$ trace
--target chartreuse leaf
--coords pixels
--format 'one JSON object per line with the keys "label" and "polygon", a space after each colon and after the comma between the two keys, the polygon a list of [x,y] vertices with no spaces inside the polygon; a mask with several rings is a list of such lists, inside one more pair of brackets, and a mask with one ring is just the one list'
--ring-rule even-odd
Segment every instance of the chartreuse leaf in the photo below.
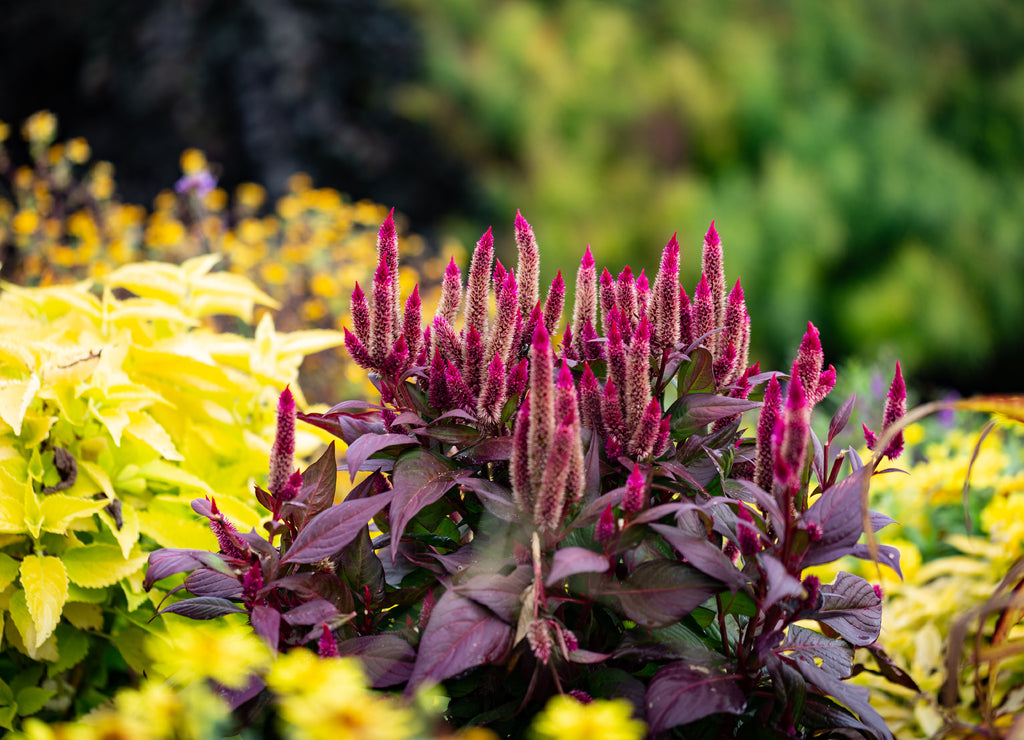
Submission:
{"label": "chartreuse leaf", "polygon": [[140,534],[140,524],[139,515],[136,509],[130,506],[121,506],[120,511],[120,524],[116,522],[111,514],[104,510],[99,513],[99,518],[107,527],[119,545],[125,558],[128,558],[132,549],[137,542]]}
{"label": "chartreuse leaf", "polygon": [[[64,607],[62,617],[79,630],[102,630],[104,625],[103,609],[97,604],[69,600]],[[73,597],[73,589],[69,589],[69,599]]]}
{"label": "chartreuse leaf", "polygon": [[[17,477],[10,472],[11,466],[6,462],[0,465],[0,533],[20,533],[26,531],[25,518],[25,496],[34,496],[31,484],[26,474]],[[23,460],[17,459],[10,461],[12,465]]]}
{"label": "chartreuse leaf", "polygon": [[161,455],[164,459],[174,461],[181,461],[185,459],[175,446],[171,437],[163,427],[147,413],[139,412],[128,413],[130,424],[124,429],[127,434],[145,444]]}
{"label": "chartreuse leaf", "polygon": [[5,635],[13,646],[34,660],[47,660],[54,661],[58,659],[56,648],[56,640],[52,635],[38,647],[34,647],[37,643],[35,626],[27,604],[27,599],[25,591],[19,589],[12,594],[8,606],[13,627],[9,626],[5,631]]}
{"label": "chartreuse leaf", "polygon": [[32,715],[40,711],[46,703],[56,694],[56,690],[45,689],[35,686],[29,686],[21,689],[17,694],[14,701],[17,705],[17,714],[23,717]]}
{"label": "chartreuse leaf", "polygon": [[65,534],[72,523],[81,518],[88,517],[103,510],[107,502],[81,499],[55,493],[45,497],[40,506],[42,517],[42,530],[58,534]]}
{"label": "chartreuse leaf", "polygon": [[91,480],[112,500],[115,496],[115,491],[110,477],[106,470],[98,464],[90,461],[78,460],[79,469],[84,471]]}
{"label": "chartreuse leaf", "polygon": [[19,563],[8,555],[4,553],[0,553],[0,591],[4,590],[17,578],[20,567]]}
{"label": "chartreuse leaf", "polygon": [[61,559],[50,556],[42,556],[31,554],[23,559],[20,570],[21,582],[24,589],[27,607],[35,629],[34,643],[26,639],[26,648],[36,649],[52,634],[60,618],[63,607],[68,597],[68,574]]}
{"label": "chartreuse leaf", "polygon": [[76,584],[86,588],[99,588],[110,585],[138,571],[146,563],[147,555],[137,553],[129,558],[125,558],[119,546],[107,544],[90,544],[68,549],[63,556],[63,562],[66,567],[66,577]]}
{"label": "chartreuse leaf", "polygon": [[40,378],[34,373],[26,380],[17,381],[9,380],[0,381],[0,418],[13,430],[15,435],[20,435],[25,414],[40,388]]}

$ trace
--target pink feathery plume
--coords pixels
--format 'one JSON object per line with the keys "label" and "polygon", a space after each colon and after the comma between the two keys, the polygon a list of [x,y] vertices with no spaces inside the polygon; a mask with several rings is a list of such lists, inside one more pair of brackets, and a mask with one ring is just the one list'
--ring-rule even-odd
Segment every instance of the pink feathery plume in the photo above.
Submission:
{"label": "pink feathery plume", "polygon": [[459,363],[463,361],[462,341],[448,322],[441,315],[435,315],[433,323],[433,343],[435,350],[439,351],[445,360]]}
{"label": "pink feathery plume", "polygon": [[514,501],[521,512],[532,512],[534,503],[533,491],[530,482],[530,454],[529,450],[530,436],[531,396],[527,395],[522,402],[516,415],[512,436],[512,453],[510,459],[510,480]]}
{"label": "pink feathery plume", "polygon": [[756,449],[754,483],[765,491],[771,492],[773,479],[773,467],[772,438],[781,410],[782,401],[781,396],[781,386],[776,375],[772,375],[765,390],[756,433]]}
{"label": "pink feathery plume", "polygon": [[595,528],[595,539],[597,542],[604,543],[613,539],[616,535],[617,527],[613,513],[611,504],[608,504],[604,511],[603,511]]}
{"label": "pink feathery plume", "polygon": [[672,347],[680,340],[680,324],[679,245],[675,233],[664,249],[652,293],[649,313],[652,325],[652,343],[654,347],[661,349]]}
{"label": "pink feathery plume", "polygon": [[802,382],[799,376],[794,375],[791,379],[784,408],[781,417],[776,423],[773,437],[774,483],[791,502],[792,496],[800,487],[802,474],[807,455],[807,449],[810,438],[810,416],[812,407],[804,391]]}
{"label": "pink feathery plume", "polygon": [[350,313],[353,323],[353,331],[355,335],[359,340],[361,344],[366,345],[370,342],[371,332],[371,323],[370,312],[365,295],[357,281],[350,300]]}
{"label": "pink feathery plume", "polygon": [[653,457],[656,458],[662,455],[668,447],[671,427],[670,424],[671,420],[671,416],[663,416],[659,424],[659,428],[653,451]]}
{"label": "pink feathery plume", "polygon": [[271,495],[276,496],[282,491],[295,468],[294,459],[295,448],[296,404],[290,387],[286,386],[280,395],[277,410],[276,432],[270,455],[269,466],[268,491]]}
{"label": "pink feathery plume", "polygon": [[792,374],[799,377],[806,396],[813,406],[817,402],[816,393],[823,367],[824,354],[822,348],[818,329],[809,321],[807,330],[803,337],[795,360],[792,369]]}
{"label": "pink feathery plume", "polygon": [[689,296],[682,285],[679,285],[679,341],[688,346],[697,338],[693,332],[693,328],[692,305]]}
{"label": "pink feathery plume", "polygon": [[541,321],[535,328],[530,354],[530,379],[531,411],[529,420],[530,426],[528,451],[529,455],[531,490],[536,491],[540,484],[548,449],[555,430],[555,399],[554,360],[550,338]]}
{"label": "pink feathery plume", "polygon": [[634,463],[634,467],[626,482],[626,490],[623,496],[621,505],[624,512],[628,514],[633,514],[643,509],[645,501],[646,478],[640,468],[638,463]]}
{"label": "pink feathery plume", "polygon": [[318,642],[318,655],[321,659],[338,657],[339,653],[334,635],[326,623],[322,623],[322,632]]}
{"label": "pink feathery plume", "polygon": [[473,326],[481,337],[486,336],[487,332],[487,323],[488,301],[490,292],[491,268],[493,257],[493,237],[491,227],[478,240],[471,259],[466,294],[466,302],[464,311],[465,319],[465,330]]}
{"label": "pink feathery plume", "polygon": [[[897,362],[894,377],[887,395],[883,419],[883,432],[890,426],[898,421],[906,414],[907,402],[907,393],[899,362]],[[902,453],[904,445],[903,431],[899,431],[893,438],[882,454],[892,460],[896,460]],[[874,451],[877,444],[876,435],[864,424],[865,439],[869,448]]]}
{"label": "pink feathery plume", "polygon": [[445,380],[452,402],[460,408],[464,410],[471,411],[475,410],[475,396],[459,370],[452,362],[448,361],[445,366]]}
{"label": "pink feathery plume", "polygon": [[636,327],[639,320],[639,306],[636,283],[632,273],[631,267],[627,265],[618,276],[616,284],[617,305],[621,314],[626,320],[628,327],[628,331],[624,331],[624,335],[629,339]]}
{"label": "pink feathery plume", "polygon": [[344,339],[344,343],[347,350],[352,358],[358,365],[364,369],[372,371],[376,371],[379,367],[370,354],[369,350],[358,337],[358,336],[343,326]]}
{"label": "pink feathery plume", "polygon": [[518,209],[515,221],[515,239],[518,250],[518,261],[516,279],[520,292],[520,314],[527,315],[539,301],[539,252],[537,243],[532,229]]}
{"label": "pink feathery plume", "polygon": [[726,385],[733,381],[746,368],[747,362],[746,351],[749,347],[748,324],[748,316],[745,301],[744,292],[738,279],[727,298],[726,303],[723,337],[720,346],[734,348],[734,358],[727,377],[721,378],[720,385]]}
{"label": "pink feathery plume", "polygon": [[609,333],[612,322],[611,318],[618,305],[617,293],[614,279],[608,270],[604,268],[599,279],[599,300],[601,308],[601,316],[602,326],[605,336]]}
{"label": "pink feathery plume", "polygon": [[369,349],[374,360],[378,365],[382,364],[395,338],[394,334],[396,320],[394,279],[390,277],[386,269],[386,264],[382,256],[373,280],[372,292],[370,344]]}
{"label": "pink feathery plume", "polygon": [[563,357],[575,362],[581,359],[577,351],[575,339],[573,335],[571,325],[568,325],[563,335],[563,340],[561,346]]}
{"label": "pink feathery plume", "polygon": [[486,423],[492,425],[497,425],[500,421],[506,398],[506,374],[500,355],[496,354],[486,371],[477,405],[478,417]]}
{"label": "pink feathery plume", "polygon": [[662,420],[660,405],[657,398],[652,398],[639,417],[634,431],[627,447],[627,452],[632,459],[646,459],[652,456],[658,439]]}
{"label": "pink feathery plume", "polygon": [[462,374],[474,397],[479,393],[485,368],[485,350],[483,338],[475,326],[468,326],[464,334],[462,366]]}
{"label": "pink feathery plume", "polygon": [[446,361],[440,348],[436,344],[433,349],[429,374],[429,383],[428,400],[431,407],[436,410],[442,410],[451,405],[452,399],[448,389],[446,373]]}
{"label": "pink feathery plume", "polygon": [[719,352],[719,356],[714,360],[713,367],[713,373],[716,380],[716,384],[718,388],[723,388],[729,383],[734,374],[734,370],[737,364],[737,350],[735,344],[729,344],[725,350]]}
{"label": "pink feathery plume", "polygon": [[404,335],[400,335],[398,339],[394,344],[381,365],[380,371],[383,377],[396,378],[409,366],[409,354]]}
{"label": "pink feathery plume", "polygon": [[408,351],[408,355],[414,362],[420,352],[423,336],[421,313],[421,302],[418,285],[415,285],[406,302],[403,314],[403,332]]}
{"label": "pink feathery plume", "polygon": [[490,340],[489,354],[493,355],[498,354],[502,359],[503,363],[511,362],[513,358],[512,354],[516,337],[517,320],[520,318],[518,312],[518,290],[514,273],[508,271],[503,279],[501,289],[498,295],[495,322]]}
{"label": "pink feathery plume", "polygon": [[638,309],[639,316],[647,315],[651,298],[651,290],[649,282],[644,269],[642,268],[636,280],[636,290]]}
{"label": "pink feathery plume", "polygon": [[528,359],[522,358],[519,362],[508,371],[507,390],[508,397],[523,397],[526,391],[528,384]]}
{"label": "pink feathery plume", "polygon": [[454,326],[462,298],[462,291],[461,274],[453,256],[446,270],[442,282],[441,295],[438,306],[437,313],[445,318],[448,323]]}
{"label": "pink feathery plume", "polygon": [[642,316],[627,351],[626,362],[626,371],[624,392],[625,412],[627,427],[632,428],[639,420],[651,398],[652,392],[650,377],[651,333],[651,326],[646,316]]}
{"label": "pink feathery plume", "polygon": [[704,336],[703,343],[709,348],[714,347],[714,337],[706,337],[715,327],[714,308],[712,290],[705,274],[703,274],[696,288],[691,309],[691,328],[694,342]]}
{"label": "pink feathery plume", "polygon": [[605,350],[607,359],[607,378],[615,382],[616,386],[625,391],[627,383],[628,365],[626,348],[621,327],[626,323],[618,309],[613,309],[609,317],[609,328]]}
{"label": "pink feathery plume", "polygon": [[217,507],[215,499],[211,497],[211,513],[209,517],[210,527],[218,542],[220,552],[231,558],[239,560],[248,560],[250,553],[249,545],[241,538],[236,527],[224,517]]}
{"label": "pink feathery plume", "polygon": [[430,363],[430,355],[433,349],[431,326],[428,325],[423,328],[419,345],[420,349],[414,361],[414,365],[425,367]]}
{"label": "pink feathery plume", "polygon": [[544,304],[543,313],[543,321],[548,334],[553,337],[556,335],[564,307],[565,297],[565,285],[560,269],[551,284]]}
{"label": "pink feathery plume", "polygon": [[[713,308],[712,321],[712,328],[723,327],[726,295],[726,287],[723,252],[720,238],[712,221],[704,239],[702,254],[702,273],[706,276],[710,290]],[[717,347],[721,340],[714,337],[711,341],[711,347]]]}
{"label": "pink feathery plume", "polygon": [[[602,394],[601,403],[601,416],[603,428],[603,436],[609,441],[615,440],[617,446],[621,449],[621,441],[628,438],[625,420],[622,409],[622,404],[617,387],[613,379],[609,377],[606,381]],[[608,455],[612,458],[618,455]]]}
{"label": "pink feathery plume", "polygon": [[598,360],[603,359],[604,355],[602,344],[598,341],[598,337],[594,326],[588,319],[583,326],[583,332],[580,343],[583,350],[582,359],[589,360]]}
{"label": "pink feathery plume", "polygon": [[567,501],[566,484],[573,456],[573,445],[579,445],[579,439],[574,426],[575,408],[555,427],[546,459],[540,472],[540,481],[536,493],[534,521],[540,530],[555,531],[561,524]]}
{"label": "pink feathery plume", "polygon": [[739,501],[738,506],[737,536],[740,553],[746,558],[753,556],[762,549],[760,534],[754,522],[753,517],[745,504]]}
{"label": "pink feathery plume", "polygon": [[578,390],[580,400],[581,420],[582,426],[592,429],[599,433],[602,429],[601,418],[601,389],[598,381],[588,363],[584,361],[584,367]]}
{"label": "pink feathery plume", "polygon": [[581,425],[580,412],[581,400],[567,363],[563,357],[556,381],[555,396],[555,418],[570,420],[572,428],[572,441],[570,447],[570,462],[565,485],[566,500],[570,503],[576,501],[582,494],[584,486],[583,463],[583,450],[580,435]]}
{"label": "pink feathery plume", "polygon": [[588,245],[577,272],[575,288],[575,293],[571,328],[575,343],[574,347],[579,357],[588,359],[587,350],[583,343],[583,327],[589,322],[592,328],[597,324],[597,276],[594,258]]}
{"label": "pink feathery plume", "polygon": [[492,284],[494,288],[496,302],[500,300],[501,292],[503,288],[506,277],[508,273],[499,259],[496,259],[492,279]]}

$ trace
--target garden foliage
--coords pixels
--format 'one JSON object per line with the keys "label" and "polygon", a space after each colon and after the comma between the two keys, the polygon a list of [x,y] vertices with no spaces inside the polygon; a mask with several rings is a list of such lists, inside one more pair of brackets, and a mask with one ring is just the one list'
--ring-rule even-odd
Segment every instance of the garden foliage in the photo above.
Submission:
{"label": "garden foliage", "polygon": [[[219,493],[221,505],[241,521],[255,525],[259,518],[250,500],[236,495],[264,473],[273,427],[275,389],[295,381],[304,356],[337,345],[342,335],[327,331],[279,333],[266,313],[250,338],[205,325],[211,315],[230,316],[241,325],[252,320],[254,304],[273,305],[271,298],[241,276],[211,270],[219,257],[206,254],[177,265],[152,262],[126,265],[96,282],[33,288],[4,283],[0,295],[0,601],[6,651],[0,659],[0,726],[11,730],[16,716],[77,716],[105,699],[132,673],[142,673],[150,663],[143,651],[143,636],[161,627],[150,622],[160,595],[143,590],[143,572],[148,552],[159,547],[209,547],[216,540],[190,516],[189,501],[197,495]],[[304,455],[320,440],[306,432],[299,441]]]}
{"label": "garden foliage", "polygon": [[[811,430],[811,411],[835,386],[835,368],[825,368],[818,332],[810,323],[789,374],[762,372],[747,360],[751,324],[740,283],[727,292],[721,241],[713,224],[702,242],[702,277],[691,295],[679,284],[680,244],[671,238],[653,280],[626,267],[616,276],[598,270],[589,248],[577,268],[574,308],[563,326],[565,284],[560,272],[541,296],[538,245],[529,223],[516,215],[516,268],[496,262],[490,229],[476,243],[465,287],[455,261],[448,266],[437,312],[424,328],[417,289],[402,298],[398,284],[398,234],[390,216],[378,233],[379,262],[371,285],[354,289],[346,347],[379,387],[380,402],[344,401],[325,413],[297,414],[290,392],[281,394],[268,487],[255,495],[271,515],[260,532],[236,527],[213,496],[192,503],[219,538],[217,555],[200,549],[164,549],[151,555],[146,585],[184,571],[191,598],[164,605],[162,612],[204,619],[245,612],[257,634],[276,650],[315,643],[321,654],[362,656],[372,685],[411,694],[439,682],[450,699],[445,717],[458,726],[481,724],[512,735],[554,695],[627,698],[653,734],[728,733],[772,737],[845,727],[882,739],[891,735],[862,688],[849,683],[856,648],[867,648],[880,659],[881,593],[860,576],[842,572],[827,584],[803,571],[848,555],[867,557],[863,525],[878,530],[893,520],[864,510],[860,491],[883,456],[898,456],[899,438],[889,433],[872,464],[832,444],[850,414],[852,399],[841,406],[821,439]],[[346,443],[349,475],[368,474],[336,505],[333,449],[301,473],[294,468],[291,445],[296,417],[333,433]],[[881,428],[887,430],[905,410],[905,391],[897,368]],[[263,683],[256,678],[233,702],[258,701]],[[881,546],[881,560],[898,571],[896,548]],[[749,433],[743,415],[759,409]]]}

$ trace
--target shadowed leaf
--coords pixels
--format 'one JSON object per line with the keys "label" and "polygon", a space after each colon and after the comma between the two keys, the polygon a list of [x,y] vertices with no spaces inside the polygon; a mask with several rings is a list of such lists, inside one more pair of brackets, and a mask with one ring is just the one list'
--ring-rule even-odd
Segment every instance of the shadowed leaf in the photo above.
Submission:
{"label": "shadowed leaf", "polygon": [[369,498],[343,501],[329,508],[313,518],[297,536],[281,562],[311,563],[331,557],[353,540],[367,524],[371,518],[392,501],[393,491],[388,491]]}
{"label": "shadowed leaf", "polygon": [[646,717],[651,734],[655,734],[718,713],[741,714],[746,706],[746,697],[740,683],[740,675],[730,672],[723,666],[697,664],[688,661],[672,663],[663,668],[652,678],[645,697]]}
{"label": "shadowed leaf", "polygon": [[547,586],[552,586],[572,575],[583,573],[605,573],[609,568],[608,558],[602,554],[580,547],[566,547],[555,552],[548,576],[545,582]]}
{"label": "shadowed leaf", "polygon": [[610,593],[618,597],[623,610],[628,618],[645,627],[653,628],[662,627],[677,621],[722,589],[720,583],[689,566],[667,560],[656,560],[641,563],[621,586],[614,587]]}

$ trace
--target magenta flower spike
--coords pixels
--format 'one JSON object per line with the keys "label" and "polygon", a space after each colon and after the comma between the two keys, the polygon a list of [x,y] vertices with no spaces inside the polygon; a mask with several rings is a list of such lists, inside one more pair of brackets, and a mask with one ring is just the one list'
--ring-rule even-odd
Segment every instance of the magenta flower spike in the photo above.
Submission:
{"label": "magenta flower spike", "polygon": [[651,289],[644,269],[641,269],[640,273],[637,277],[636,282],[636,290],[638,310],[639,316],[644,316],[648,314],[651,297]]}
{"label": "magenta flower spike", "polygon": [[322,633],[318,642],[318,655],[321,659],[338,657],[339,653],[334,635],[327,624],[323,622],[322,627]]}
{"label": "magenta flower spike", "polygon": [[556,418],[564,418],[571,413],[576,415],[579,405],[576,388],[567,361],[563,358],[558,371],[555,384],[555,410]]}
{"label": "magenta flower spike", "polygon": [[623,323],[620,319],[621,314],[614,308],[608,318],[609,329],[607,335],[607,341],[605,349],[607,361],[607,379],[614,382],[618,388],[625,389],[628,370],[628,364],[626,348],[621,329]]}
{"label": "magenta flower spike", "polygon": [[[704,239],[702,254],[702,274],[706,275],[710,290],[713,308],[712,328],[722,327],[724,320],[726,289],[723,251],[721,244],[721,240],[712,221]],[[712,345],[717,345],[718,340],[712,339]]]}
{"label": "magenta flower spike", "polygon": [[448,361],[445,366],[445,379],[451,399],[454,403],[464,410],[471,411],[475,409],[475,396],[459,370],[452,362]]}
{"label": "magenta flower spike", "polygon": [[628,514],[632,514],[639,511],[644,507],[645,499],[646,479],[640,468],[638,463],[634,463],[634,467],[626,482],[626,490],[623,496],[621,505],[624,512]]}
{"label": "magenta flower spike", "polygon": [[[710,333],[715,327],[714,306],[711,286],[706,275],[702,273],[701,278],[695,290],[691,313],[691,329],[694,342]],[[704,344],[709,348],[713,348],[715,344],[714,337],[705,337]]]}
{"label": "magenta flower spike", "polygon": [[528,360],[523,358],[508,372],[507,389],[507,393],[509,397],[515,396],[521,397],[525,394],[528,383]]}
{"label": "magenta flower spike", "polygon": [[531,404],[531,396],[527,395],[524,399],[515,418],[515,423],[512,436],[512,453],[510,459],[510,480],[514,501],[521,512],[533,512],[533,491],[530,484],[530,455],[529,451]]}
{"label": "magenta flower spike", "polygon": [[808,327],[802,340],[792,370],[792,374],[799,377],[804,390],[813,405],[818,402],[817,390],[823,367],[824,354],[821,346],[819,332],[812,322],[808,322]]}
{"label": "magenta flower spike", "polygon": [[693,331],[692,303],[684,288],[681,284],[679,287],[679,341],[688,346],[693,342],[695,338]]}
{"label": "magenta flower spike", "polygon": [[830,365],[828,369],[824,370],[820,375],[816,389],[816,396],[818,401],[824,399],[834,389],[837,378],[835,366]]}
{"label": "magenta flower spike", "polygon": [[652,292],[650,305],[648,311],[653,328],[652,345],[662,349],[674,346],[680,339],[680,319],[679,253],[680,249],[676,234],[673,234],[663,252]]}
{"label": "magenta flower spike", "polygon": [[566,485],[573,456],[573,446],[580,444],[574,421],[575,408],[558,425],[555,429],[544,465],[540,473],[540,480],[535,496],[534,522],[539,529],[551,532],[556,531],[561,524],[567,501]]}
{"label": "magenta flower spike", "polygon": [[209,525],[218,542],[220,552],[233,559],[245,561],[249,560],[250,549],[247,543],[241,538],[236,527],[223,516],[216,506],[215,499],[210,497],[212,514],[209,518]]}
{"label": "magenta flower spike", "polygon": [[295,445],[296,405],[290,387],[286,386],[280,395],[277,407],[276,433],[271,451],[269,465],[268,492],[276,497],[284,489],[289,477],[295,468],[294,461]]}
{"label": "magenta flower spike", "polygon": [[395,297],[396,293],[396,281],[388,276],[382,269],[385,265],[383,257],[373,281],[372,291],[370,344],[369,349],[374,360],[378,365],[382,364],[395,339],[395,334],[397,314]]}
{"label": "magenta flower spike", "polygon": [[754,523],[754,520],[746,505],[740,502],[737,511],[738,516],[737,527],[737,536],[740,553],[746,558],[753,556],[762,549],[760,535]]}
{"label": "magenta flower spike", "polygon": [[774,484],[784,492],[788,499],[799,489],[810,436],[810,417],[812,406],[804,391],[802,382],[798,376],[793,376],[790,381],[785,405],[781,417],[776,423],[773,436]]}
{"label": "magenta flower spike", "polygon": [[539,249],[531,227],[517,208],[515,223],[515,239],[518,251],[518,261],[516,275],[516,279],[520,292],[520,314],[527,315],[539,301]]}
{"label": "magenta flower spike", "polygon": [[602,326],[605,336],[609,333],[612,322],[611,317],[618,305],[617,293],[614,279],[608,270],[604,267],[599,280],[599,300],[601,308],[601,316]]}
{"label": "magenta flower spike", "polygon": [[617,305],[620,313],[625,320],[628,331],[623,332],[625,337],[630,337],[638,322],[640,314],[636,282],[631,267],[626,265],[618,277],[616,283],[616,289]]}
{"label": "magenta flower spike", "polygon": [[442,281],[441,294],[438,306],[437,313],[445,318],[449,324],[454,326],[462,298],[462,287],[460,271],[452,256]]}
{"label": "magenta flower spike", "polygon": [[606,382],[602,393],[601,406],[601,414],[604,436],[610,440],[620,441],[627,438],[626,431],[627,430],[617,387],[613,379],[609,377]]}
{"label": "magenta flower spike", "polygon": [[435,315],[432,332],[434,348],[439,351],[445,360],[461,363],[463,359],[462,342],[449,323],[441,315]]}
{"label": "magenta flower spike", "polygon": [[720,389],[728,384],[733,376],[737,363],[737,357],[738,353],[735,344],[729,344],[725,351],[720,351],[718,356],[713,363],[713,372],[716,380],[716,384]]}
{"label": "magenta flower spike", "polygon": [[355,335],[359,340],[361,344],[365,345],[370,342],[371,323],[369,306],[368,306],[365,294],[357,281],[355,287],[351,295],[350,304],[350,313],[353,323],[353,331]]}
{"label": "magenta flower spike", "polygon": [[781,388],[777,375],[773,375],[770,380],[765,390],[756,433],[756,449],[754,483],[765,491],[771,492],[773,479],[773,465],[772,442],[773,434],[781,412]]}
{"label": "magenta flower spike", "polygon": [[665,452],[668,446],[671,427],[670,425],[671,417],[666,416],[661,419],[659,424],[659,428],[653,451],[653,457],[657,458]]}
{"label": "magenta flower spike", "polygon": [[409,366],[409,354],[404,335],[400,335],[398,339],[394,344],[381,366],[380,371],[384,377],[395,378],[399,376]]}
{"label": "magenta flower spike", "polygon": [[483,338],[475,326],[468,326],[465,332],[463,344],[462,373],[463,377],[474,396],[479,394],[485,368],[485,350]]}
{"label": "magenta flower spike", "polygon": [[[906,414],[907,406],[907,393],[899,362],[897,362],[894,378],[889,390],[884,411],[883,430],[900,420]],[[903,431],[899,431],[887,446],[883,454],[891,460],[895,460],[901,455],[904,445]]]}
{"label": "magenta flower spike", "polygon": [[589,322],[592,329],[597,323],[597,278],[594,258],[588,245],[577,272],[575,288],[575,295],[571,328],[574,339],[574,348],[580,358],[589,359],[583,336],[583,327]]}
{"label": "magenta flower spike", "polygon": [[468,332],[470,327],[475,327],[481,337],[487,336],[487,323],[488,301],[490,292],[491,268],[493,257],[493,240],[492,229],[488,228],[478,241],[471,259],[466,293],[465,316],[465,328]]}
{"label": "magenta flower spike", "polygon": [[651,399],[652,391],[650,377],[651,331],[650,324],[646,316],[642,316],[629,346],[626,357],[626,370],[624,392],[625,413],[627,428],[633,428],[640,418]]}
{"label": "magenta flower spike", "polygon": [[495,354],[492,361],[488,366],[482,384],[481,392],[477,405],[478,417],[487,423],[496,426],[500,421],[504,404],[507,399],[506,390],[506,375],[504,365],[499,354]]}
{"label": "magenta flower spike", "polygon": [[634,430],[627,447],[627,454],[634,460],[650,458],[653,454],[659,437],[662,419],[660,405],[657,398],[652,398],[637,420],[637,426],[628,428]]}
{"label": "magenta flower spike", "polygon": [[536,491],[540,484],[548,449],[555,430],[555,403],[554,360],[550,339],[541,321],[534,331],[530,357],[530,380],[531,410],[529,421],[530,428],[528,449],[529,457],[531,490]]}
{"label": "magenta flower spike", "polygon": [[565,285],[560,269],[551,285],[544,304],[543,317],[544,324],[549,336],[555,337],[564,307],[565,297]]}
{"label": "magenta flower spike", "polygon": [[512,360],[512,353],[516,337],[517,320],[520,318],[518,312],[518,290],[514,273],[508,271],[503,279],[502,286],[498,294],[496,317],[488,349],[490,355],[498,354],[506,364]]}
{"label": "magenta flower spike", "polygon": [[442,352],[439,347],[435,346],[432,353],[431,363],[429,373],[429,381],[428,402],[433,409],[443,409],[451,403],[451,396],[448,390],[446,372],[446,362]]}
{"label": "magenta flower spike", "polygon": [[419,354],[423,340],[423,335],[421,313],[421,302],[418,283],[408,298],[405,305],[403,315],[403,333],[408,352],[408,357],[414,361]]}
{"label": "magenta flower spike", "polygon": [[601,389],[598,381],[588,363],[584,361],[584,369],[580,380],[578,392],[580,401],[581,419],[581,425],[599,432],[603,429],[601,422]]}
{"label": "magenta flower spike", "polygon": [[368,349],[359,338],[345,327],[343,327],[344,339],[344,343],[347,350],[354,361],[362,368],[373,371],[377,370],[378,366],[374,361]]}
{"label": "magenta flower spike", "polygon": [[500,300],[501,295],[508,272],[502,264],[500,260],[496,258],[492,279],[492,284],[494,288],[496,302]]}
{"label": "magenta flower spike", "polygon": [[597,542],[604,543],[610,541],[615,537],[617,529],[616,523],[612,509],[612,505],[608,504],[604,511],[603,511],[595,528],[595,533],[594,537]]}
{"label": "magenta flower spike", "polygon": [[722,383],[727,384],[733,380],[746,368],[748,357],[747,353],[749,349],[749,319],[745,303],[744,292],[738,279],[736,284],[727,297],[722,342],[720,346],[733,347],[735,351],[733,365],[730,376],[723,379]]}

